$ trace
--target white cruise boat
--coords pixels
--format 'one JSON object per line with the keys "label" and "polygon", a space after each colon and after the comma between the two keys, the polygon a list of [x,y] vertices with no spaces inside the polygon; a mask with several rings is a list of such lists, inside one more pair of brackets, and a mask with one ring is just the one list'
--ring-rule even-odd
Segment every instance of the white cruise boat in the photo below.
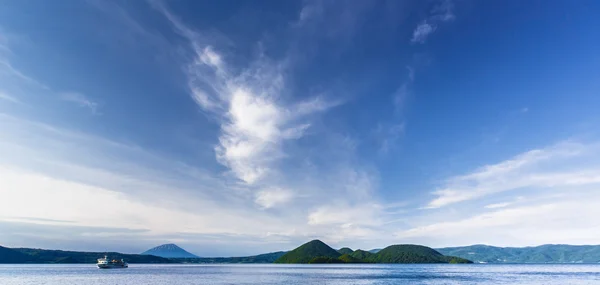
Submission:
{"label": "white cruise boat", "polygon": [[128,267],[128,263],[123,260],[124,259],[118,260],[114,260],[116,259],[111,260],[106,256],[103,258],[101,258],[97,260],[97,264],[98,268],[105,269],[122,268],[126,268]]}

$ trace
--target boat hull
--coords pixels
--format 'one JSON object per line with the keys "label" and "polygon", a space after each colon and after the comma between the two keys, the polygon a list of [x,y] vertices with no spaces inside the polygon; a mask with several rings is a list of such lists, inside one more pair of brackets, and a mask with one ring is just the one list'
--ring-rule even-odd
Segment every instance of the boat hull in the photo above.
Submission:
{"label": "boat hull", "polygon": [[124,268],[128,268],[128,265],[126,264],[97,264],[98,268],[103,269],[115,269]]}

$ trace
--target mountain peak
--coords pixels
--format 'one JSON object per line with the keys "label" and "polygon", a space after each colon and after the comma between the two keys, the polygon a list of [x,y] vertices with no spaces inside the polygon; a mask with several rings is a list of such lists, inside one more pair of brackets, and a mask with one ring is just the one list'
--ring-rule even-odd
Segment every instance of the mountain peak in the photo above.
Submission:
{"label": "mountain peak", "polygon": [[157,246],[146,251],[140,254],[147,255],[152,255],[167,258],[196,258],[199,257],[185,250],[173,243],[168,243],[170,244],[165,244]]}
{"label": "mountain peak", "polygon": [[353,250],[347,247],[344,247],[337,250],[340,254],[350,254],[354,252]]}
{"label": "mountain peak", "polygon": [[312,240],[287,253],[275,261],[275,263],[309,263],[312,259],[317,258],[338,258],[341,254],[337,251],[326,244],[319,240]]}

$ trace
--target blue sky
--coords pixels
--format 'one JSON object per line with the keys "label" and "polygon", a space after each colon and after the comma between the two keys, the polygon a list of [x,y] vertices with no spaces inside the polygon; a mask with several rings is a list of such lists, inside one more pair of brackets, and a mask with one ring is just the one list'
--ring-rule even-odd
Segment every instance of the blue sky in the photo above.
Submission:
{"label": "blue sky", "polygon": [[436,247],[482,243],[503,246],[522,246],[549,243],[600,244],[597,201],[600,197],[600,39],[597,1],[232,1],[13,1],[0,3],[0,243],[4,246],[135,252],[172,241],[201,256],[242,255],[289,249],[316,237],[336,247],[373,248],[395,243],[416,243]]}

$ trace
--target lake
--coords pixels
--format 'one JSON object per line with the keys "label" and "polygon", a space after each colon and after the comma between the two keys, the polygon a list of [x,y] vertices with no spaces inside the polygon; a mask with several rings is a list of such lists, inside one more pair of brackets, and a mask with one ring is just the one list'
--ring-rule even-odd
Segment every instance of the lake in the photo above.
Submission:
{"label": "lake", "polygon": [[62,285],[69,284],[195,284],[282,284],[290,285],[303,284],[438,284],[592,284],[600,284],[600,264],[538,265],[496,265],[488,264],[454,265],[443,264],[435,265],[382,264],[372,265],[282,265],[260,264],[238,265],[152,265],[132,264],[126,269],[113,269],[105,270],[97,269],[94,264],[78,265],[0,265],[0,285],[27,284],[58,284]]}

